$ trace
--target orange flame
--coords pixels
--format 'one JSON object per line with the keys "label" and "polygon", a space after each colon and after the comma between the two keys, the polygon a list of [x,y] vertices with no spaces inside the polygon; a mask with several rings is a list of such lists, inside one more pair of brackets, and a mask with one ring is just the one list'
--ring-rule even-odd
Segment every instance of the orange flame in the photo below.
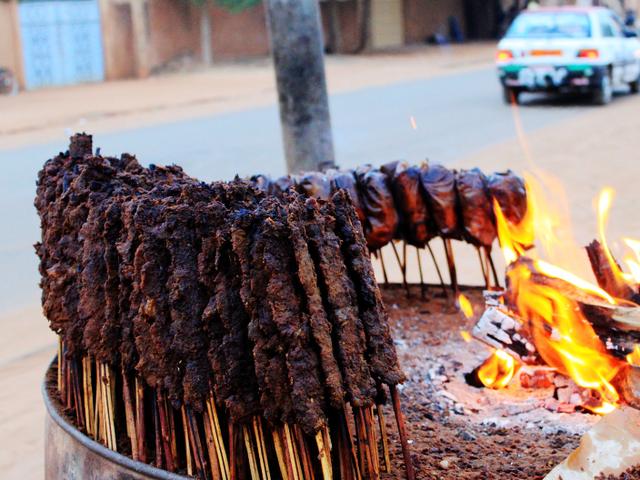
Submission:
{"label": "orange flame", "polygon": [[636,366],[640,366],[640,345],[635,345],[633,351],[629,354],[626,357],[627,362],[631,365]]}
{"label": "orange flame", "polygon": [[517,364],[514,358],[503,350],[496,350],[491,356],[487,358],[479,368],[477,373],[479,379],[486,388],[499,389],[506,387],[513,377],[516,371]]}
{"label": "orange flame", "polygon": [[460,309],[464,316],[468,319],[472,318],[474,315],[474,311],[473,306],[469,300],[464,294],[460,294],[458,298],[458,305]]}
{"label": "orange flame", "polygon": [[[598,413],[606,413],[614,409],[620,398],[611,381],[626,363],[610,355],[581,312],[579,304],[558,287],[563,284],[610,304],[617,303],[615,298],[583,277],[582,272],[589,271],[583,249],[574,242],[569,226],[568,211],[563,212],[564,195],[557,181],[539,183],[532,177],[527,177],[526,181],[529,211],[519,225],[510,225],[496,201],[494,205],[498,235],[503,253],[509,267],[507,272],[510,300],[527,327],[539,354],[547,364],[573,379],[579,386],[598,391],[601,403],[591,409]],[[599,204],[601,235],[603,235],[605,222],[602,213],[606,213],[613,192],[606,191]],[[535,257],[535,252],[528,252],[527,247],[531,244],[534,230],[539,253],[544,253],[550,262]],[[561,281],[539,281],[540,276]],[[516,261],[526,256],[530,261]]]}
{"label": "orange flame", "polygon": [[468,343],[471,342],[472,338],[471,334],[468,331],[464,330],[460,330],[460,334],[464,341]]}

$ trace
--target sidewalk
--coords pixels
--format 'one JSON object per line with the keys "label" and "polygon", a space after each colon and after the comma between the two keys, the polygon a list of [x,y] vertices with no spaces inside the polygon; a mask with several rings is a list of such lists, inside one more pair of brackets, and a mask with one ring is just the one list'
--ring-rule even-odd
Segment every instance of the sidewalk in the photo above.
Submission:
{"label": "sidewalk", "polygon": [[[98,133],[147,125],[173,120],[217,114],[268,105],[276,101],[275,77],[271,63],[267,58],[246,63],[226,64],[199,71],[170,74],[139,80],[117,81],[23,92],[13,97],[0,97],[0,149],[13,148],[69,136],[73,131],[82,130]],[[326,62],[327,76],[330,93],[344,92],[367,87],[425,78],[490,66],[493,59],[494,43],[471,43],[473,44],[438,47],[426,46],[409,47],[398,51],[355,56],[328,56]]]}

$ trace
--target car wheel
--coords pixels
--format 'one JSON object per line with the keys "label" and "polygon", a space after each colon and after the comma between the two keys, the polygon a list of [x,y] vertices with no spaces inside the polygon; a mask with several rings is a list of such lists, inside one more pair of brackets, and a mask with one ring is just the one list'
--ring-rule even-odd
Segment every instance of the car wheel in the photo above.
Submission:
{"label": "car wheel", "polygon": [[510,105],[513,103],[517,104],[519,103],[520,91],[514,88],[504,87],[503,88],[503,99],[505,103],[505,104]]}
{"label": "car wheel", "polygon": [[640,78],[639,78],[634,81],[630,82],[629,85],[631,93],[638,93],[640,90]]}
{"label": "car wheel", "polygon": [[602,77],[600,84],[597,89],[594,93],[594,103],[598,105],[605,105],[611,102],[613,95],[613,88],[612,81],[610,73],[605,73]]}

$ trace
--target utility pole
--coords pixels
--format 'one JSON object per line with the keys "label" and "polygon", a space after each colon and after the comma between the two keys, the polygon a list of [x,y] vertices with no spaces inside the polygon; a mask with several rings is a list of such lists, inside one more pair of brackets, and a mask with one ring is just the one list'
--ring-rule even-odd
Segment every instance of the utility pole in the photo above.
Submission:
{"label": "utility pole", "polygon": [[288,172],[293,173],[313,170],[318,171],[335,166],[335,161],[323,56],[323,45],[318,0],[265,0],[271,47],[276,74],[283,139]]}

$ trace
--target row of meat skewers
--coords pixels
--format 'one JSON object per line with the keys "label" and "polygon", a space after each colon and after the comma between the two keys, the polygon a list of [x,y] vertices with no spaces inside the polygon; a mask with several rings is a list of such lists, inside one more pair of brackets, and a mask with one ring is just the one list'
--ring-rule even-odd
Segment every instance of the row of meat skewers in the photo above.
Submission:
{"label": "row of meat skewers", "polygon": [[36,204],[41,221],[42,239],[36,247],[40,262],[43,309],[52,329],[61,337],[56,383],[62,404],[82,431],[112,449],[167,470],[211,479],[374,479],[391,469],[391,453],[383,407],[390,394],[408,479],[414,478],[397,387],[403,379],[360,223],[350,195],[340,190],[323,200],[296,194],[266,195],[245,181],[202,183],[188,176],[178,167],[142,167],[134,157],[106,158],[93,154],[90,135],[73,136],[70,149],[47,162],[38,177]]}
{"label": "row of meat skewers", "polygon": [[[351,170],[304,173],[296,176],[286,176],[273,180],[264,175],[253,176],[250,180],[257,188],[276,196],[294,190],[314,198],[327,199],[336,191],[342,189],[349,193],[363,228],[368,248],[376,256],[385,245],[391,244],[402,271],[406,273],[406,254],[400,257],[393,240],[400,240],[419,249],[428,247],[437,268],[430,245],[432,239],[440,237],[444,243],[451,283],[457,291],[457,279],[452,240],[460,240],[477,247],[485,280],[489,287],[491,269],[497,285],[498,280],[490,253],[497,235],[493,201],[497,201],[508,220],[517,225],[527,209],[525,182],[511,171],[486,175],[478,169],[456,171],[437,164],[432,165],[426,162],[419,166],[412,166],[404,162],[393,162],[377,168],[367,165]],[[385,278],[387,272],[382,261]]]}

